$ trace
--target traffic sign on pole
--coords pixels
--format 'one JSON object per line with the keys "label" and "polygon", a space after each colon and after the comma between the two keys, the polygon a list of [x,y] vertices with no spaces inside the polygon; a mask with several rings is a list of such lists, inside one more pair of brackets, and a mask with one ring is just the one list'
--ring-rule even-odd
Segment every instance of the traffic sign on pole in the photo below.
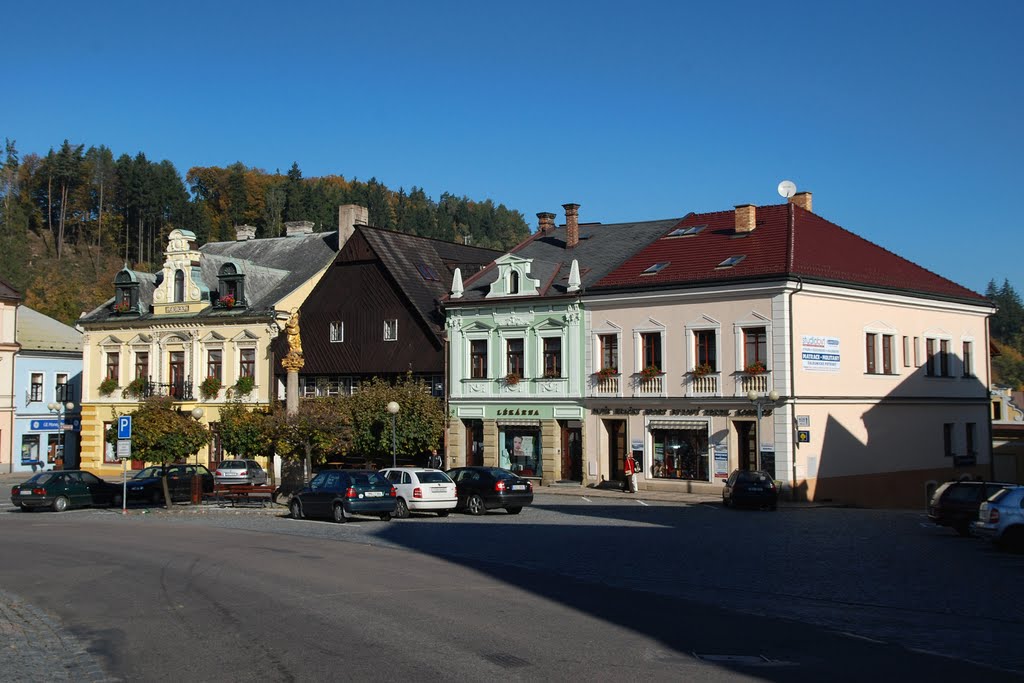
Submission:
{"label": "traffic sign on pole", "polygon": [[117,435],[118,439],[131,439],[132,423],[132,418],[130,415],[118,416],[118,433]]}

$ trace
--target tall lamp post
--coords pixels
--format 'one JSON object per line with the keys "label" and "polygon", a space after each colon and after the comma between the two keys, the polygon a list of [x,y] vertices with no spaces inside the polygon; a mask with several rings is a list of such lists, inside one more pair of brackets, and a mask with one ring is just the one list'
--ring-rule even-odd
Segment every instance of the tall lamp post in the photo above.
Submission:
{"label": "tall lamp post", "polygon": [[396,429],[396,416],[400,409],[399,403],[392,401],[387,404],[386,410],[391,414],[392,438],[393,467],[397,467],[397,452]]}
{"label": "tall lamp post", "polygon": [[773,407],[779,398],[779,394],[774,390],[765,396],[759,396],[756,391],[752,390],[747,393],[748,398],[756,407],[757,413],[755,455],[755,468],[760,470],[761,462],[761,422],[764,406]]}
{"label": "tall lamp post", "polygon": [[63,469],[65,460],[64,453],[64,433],[65,421],[67,412],[71,412],[76,408],[73,402],[62,403],[64,402],[52,402],[48,404],[48,409],[58,417],[59,424],[58,443],[59,458]]}

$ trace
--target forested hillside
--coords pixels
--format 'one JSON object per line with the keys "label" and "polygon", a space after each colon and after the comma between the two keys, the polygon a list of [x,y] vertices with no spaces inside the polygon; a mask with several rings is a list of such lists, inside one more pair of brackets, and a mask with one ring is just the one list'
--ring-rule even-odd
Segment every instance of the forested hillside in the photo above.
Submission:
{"label": "forested hillside", "polygon": [[142,152],[117,156],[105,146],[87,148],[67,141],[44,155],[18,152],[14,141],[7,140],[0,161],[0,275],[25,295],[25,304],[68,323],[110,296],[113,276],[125,261],[143,271],[160,267],[167,234],[176,227],[194,231],[201,243],[234,239],[234,225],[256,225],[258,237],[280,236],[285,221],[308,220],[317,224],[317,230],[336,230],[339,205],[353,203],[368,207],[370,224],[379,227],[499,249],[510,248],[528,235],[529,229],[521,213],[487,199],[479,201],[446,193],[435,201],[419,188],[393,190],[373,178],[363,182],[338,175],[304,178],[296,162],[287,173],[269,173],[237,162],[227,167],[191,167],[183,178],[170,161],[150,161]]}
{"label": "forested hillside", "polygon": [[999,355],[994,355],[992,360],[993,382],[1018,390],[1024,389],[1024,305],[1020,296],[1006,279],[1000,287],[993,281],[989,282],[986,291],[986,296],[997,305],[999,310],[990,320],[990,332],[994,346]]}

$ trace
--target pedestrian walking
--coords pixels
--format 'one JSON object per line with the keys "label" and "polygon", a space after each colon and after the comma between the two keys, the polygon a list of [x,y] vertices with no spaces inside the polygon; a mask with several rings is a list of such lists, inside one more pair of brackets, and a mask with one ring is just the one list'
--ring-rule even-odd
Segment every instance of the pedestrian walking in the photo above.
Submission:
{"label": "pedestrian walking", "polygon": [[428,461],[429,463],[429,467],[436,469],[442,469],[442,458],[438,453],[437,449],[432,449],[431,454]]}
{"label": "pedestrian walking", "polygon": [[637,484],[637,478],[636,474],[637,468],[637,464],[631,452],[626,457],[624,468],[624,473],[626,478],[625,485],[625,492],[630,493],[635,493],[638,491]]}

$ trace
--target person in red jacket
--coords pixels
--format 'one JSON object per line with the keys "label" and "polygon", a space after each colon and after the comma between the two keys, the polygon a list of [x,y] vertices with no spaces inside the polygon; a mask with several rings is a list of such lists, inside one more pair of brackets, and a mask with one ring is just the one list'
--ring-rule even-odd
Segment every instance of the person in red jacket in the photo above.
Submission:
{"label": "person in red jacket", "polygon": [[636,461],[631,453],[628,453],[624,465],[624,472],[626,479],[625,492],[630,493],[637,493],[637,478],[636,473],[637,469],[637,465]]}

